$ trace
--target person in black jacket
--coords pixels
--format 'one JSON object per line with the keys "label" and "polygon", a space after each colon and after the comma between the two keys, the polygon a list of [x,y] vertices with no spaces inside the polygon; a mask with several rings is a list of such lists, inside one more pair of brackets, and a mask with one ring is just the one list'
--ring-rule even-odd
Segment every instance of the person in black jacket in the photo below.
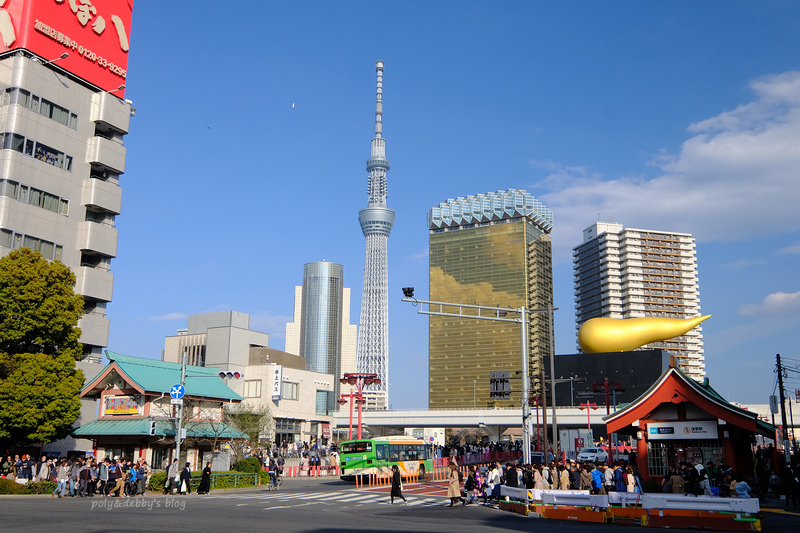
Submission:
{"label": "person in black jacket", "polygon": [[396,465],[392,465],[392,480],[390,496],[390,504],[394,504],[394,498],[397,497],[403,499],[405,505],[408,502],[402,493],[402,481],[398,466]]}
{"label": "person in black jacket", "polygon": [[190,488],[191,481],[191,477],[190,464],[191,463],[187,462],[184,469],[180,472],[180,492],[182,495],[191,493],[191,486]]}

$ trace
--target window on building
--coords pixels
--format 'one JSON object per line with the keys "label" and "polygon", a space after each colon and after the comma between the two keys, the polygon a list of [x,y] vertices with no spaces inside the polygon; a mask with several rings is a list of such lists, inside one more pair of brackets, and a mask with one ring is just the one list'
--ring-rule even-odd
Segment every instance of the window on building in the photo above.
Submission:
{"label": "window on building", "polygon": [[246,380],[244,383],[244,398],[260,398],[261,394],[262,380]]}
{"label": "window on building", "polygon": [[77,115],[58,105],[36,95],[32,95],[29,91],[17,87],[13,87],[5,90],[0,101],[0,105],[18,104],[51,119],[67,126],[73,129],[77,129]]}
{"label": "window on building", "polygon": [[65,170],[71,171],[73,159],[72,156],[67,155],[60,151],[14,133],[7,132],[0,134],[2,141],[2,149],[12,150],[32,156],[36,159]]}
{"label": "window on building", "polygon": [[316,392],[316,414],[321,415],[330,415],[329,396],[331,393],[330,391],[318,390]]}
{"label": "window on building", "polygon": [[7,229],[0,229],[0,246],[16,249],[24,246],[29,248],[34,251],[39,251],[47,260],[61,260],[63,251],[63,247],[54,243],[31,236],[17,233]]}
{"label": "window on building", "polygon": [[282,382],[282,399],[287,400],[298,400],[299,396],[299,387],[298,383],[286,382]]}
{"label": "window on building", "polygon": [[7,196],[29,204],[34,205],[53,212],[66,215],[68,212],[68,200],[57,196],[53,194],[26,186],[10,180],[0,180],[0,196]]}

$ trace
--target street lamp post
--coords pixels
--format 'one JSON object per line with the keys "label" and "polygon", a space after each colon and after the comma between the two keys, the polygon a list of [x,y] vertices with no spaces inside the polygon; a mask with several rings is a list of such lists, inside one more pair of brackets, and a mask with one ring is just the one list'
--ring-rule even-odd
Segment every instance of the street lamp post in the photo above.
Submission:
{"label": "street lamp post", "polygon": [[343,377],[340,381],[343,384],[348,384],[356,387],[356,392],[352,392],[348,394],[342,393],[340,399],[336,401],[340,404],[348,403],[344,398],[349,398],[350,404],[350,423],[349,440],[352,440],[353,432],[353,401],[358,407],[358,439],[362,439],[362,406],[366,404],[363,392],[365,386],[382,383],[377,374],[357,373],[345,373]]}
{"label": "street lamp post", "polygon": [[[552,318],[555,310],[552,306],[552,301],[548,301],[548,307],[540,309],[529,309],[523,306],[518,308],[498,307],[420,300],[413,297],[414,287],[407,287],[402,289],[405,297],[400,301],[429,306],[426,312],[423,307],[418,310],[418,314],[464,318],[517,323],[520,327],[522,391],[523,459],[526,464],[531,464],[531,455],[529,419],[531,415],[530,404],[530,391],[528,351],[528,326],[530,313],[547,313],[549,317],[550,352],[551,364],[551,379],[553,375],[552,371],[554,352],[553,327]],[[553,419],[554,439],[557,443],[557,426],[555,408],[555,402],[553,402]],[[542,384],[542,393],[543,409],[546,409],[546,393],[543,379]],[[508,312],[519,313],[519,318],[505,318]],[[456,308],[457,312],[444,312],[445,307]],[[545,453],[547,453],[546,434],[546,421],[544,434],[545,442]],[[477,312],[477,314],[464,314],[465,309],[469,312]],[[438,311],[432,311],[433,306],[438,306]],[[544,378],[544,371],[542,367],[542,378]],[[481,314],[485,311],[491,314]]]}

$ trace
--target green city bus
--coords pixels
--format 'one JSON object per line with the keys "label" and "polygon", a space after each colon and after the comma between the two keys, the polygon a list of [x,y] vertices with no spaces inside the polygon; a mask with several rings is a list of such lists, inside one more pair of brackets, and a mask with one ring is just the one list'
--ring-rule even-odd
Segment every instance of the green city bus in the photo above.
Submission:
{"label": "green city bus", "polygon": [[397,465],[402,476],[417,475],[424,476],[424,472],[432,472],[431,448],[422,440],[406,436],[390,436],[346,441],[340,444],[340,470],[342,479],[353,479],[358,475],[378,474],[382,476],[391,476],[391,466]]}

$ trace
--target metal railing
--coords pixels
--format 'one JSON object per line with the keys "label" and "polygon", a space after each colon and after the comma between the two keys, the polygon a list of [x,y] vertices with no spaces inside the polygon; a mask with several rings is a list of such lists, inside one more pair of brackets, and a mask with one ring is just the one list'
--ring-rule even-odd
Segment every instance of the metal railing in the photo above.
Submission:
{"label": "metal railing", "polygon": [[[210,489],[223,488],[249,487],[258,485],[258,479],[259,473],[230,472],[228,473],[212,473],[210,476],[211,480]],[[191,487],[194,491],[198,487],[202,479],[202,474],[193,474],[191,478]],[[217,486],[222,484],[222,488]],[[223,479],[226,482],[222,483]]]}

